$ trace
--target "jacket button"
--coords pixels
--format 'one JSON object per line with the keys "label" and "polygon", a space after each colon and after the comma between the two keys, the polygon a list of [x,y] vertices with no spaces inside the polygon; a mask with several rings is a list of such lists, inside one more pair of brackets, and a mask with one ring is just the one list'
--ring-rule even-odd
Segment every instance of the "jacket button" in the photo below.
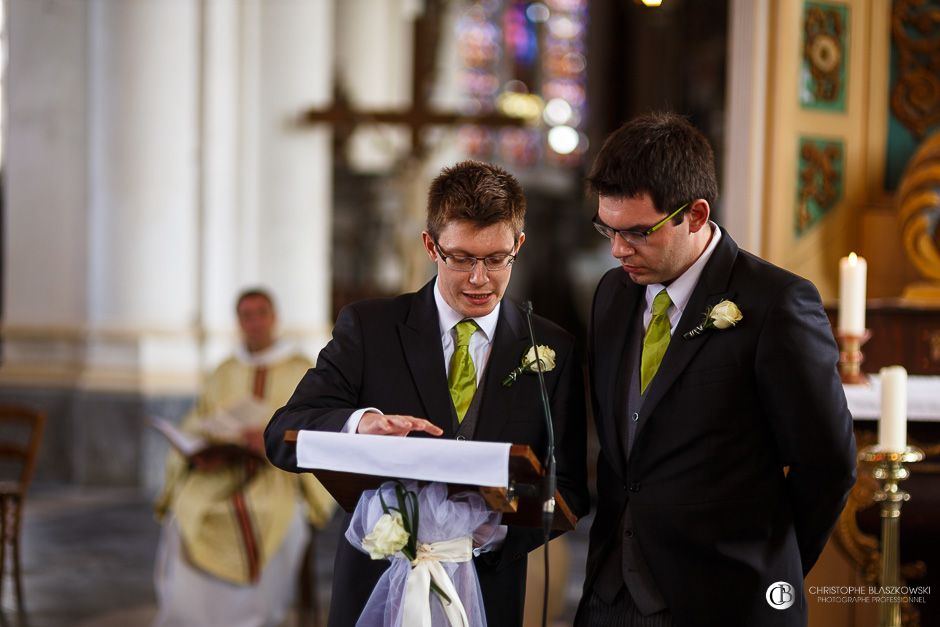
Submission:
{"label": "jacket button", "polygon": [[634,535],[634,533],[632,529],[627,529],[625,534],[628,538],[632,538]]}
{"label": "jacket button", "polygon": [[639,492],[640,490],[640,484],[638,483],[631,483],[629,486],[629,490],[632,492]]}
{"label": "jacket button", "polygon": [[637,412],[634,412],[632,415],[632,420],[635,422],[637,422],[639,418],[639,416]]}

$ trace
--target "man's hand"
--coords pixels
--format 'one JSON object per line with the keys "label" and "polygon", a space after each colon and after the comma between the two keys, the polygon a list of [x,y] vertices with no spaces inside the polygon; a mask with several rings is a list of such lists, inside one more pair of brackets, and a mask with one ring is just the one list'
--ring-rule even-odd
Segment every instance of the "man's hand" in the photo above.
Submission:
{"label": "man's hand", "polygon": [[443,430],[427,420],[410,416],[392,415],[383,415],[372,412],[368,412],[362,415],[356,432],[364,434],[400,436],[406,436],[413,431],[422,431],[434,436],[439,436],[443,434]]}

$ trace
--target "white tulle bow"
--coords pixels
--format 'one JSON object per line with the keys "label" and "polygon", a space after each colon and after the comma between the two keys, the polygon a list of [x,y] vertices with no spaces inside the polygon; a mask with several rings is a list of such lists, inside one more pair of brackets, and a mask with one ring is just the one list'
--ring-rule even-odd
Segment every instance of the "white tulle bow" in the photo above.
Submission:
{"label": "white tulle bow", "polygon": [[452,627],[467,627],[469,623],[466,612],[452,581],[440,562],[466,562],[472,559],[472,539],[468,536],[427,544],[418,543],[416,556],[406,583],[403,612],[403,625],[422,627],[432,627],[431,612],[431,581],[450,599],[449,603],[439,596],[446,617]]}

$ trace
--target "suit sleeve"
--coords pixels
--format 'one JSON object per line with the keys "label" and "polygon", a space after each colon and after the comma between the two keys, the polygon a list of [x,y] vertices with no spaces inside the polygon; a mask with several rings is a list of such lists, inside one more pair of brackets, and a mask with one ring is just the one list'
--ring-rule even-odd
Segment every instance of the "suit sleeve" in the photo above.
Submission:
{"label": "suit sleeve", "polygon": [[804,574],[808,573],[817,560],[854,485],[856,469],[854,436],[851,417],[837,370],[838,351],[817,291],[811,283],[798,279],[782,291],[777,304],[770,309],[762,329],[756,356],[756,368],[758,391],[764,413],[768,418],[784,465],[789,467],[786,482]]}
{"label": "suit sleeve", "polygon": [[283,439],[286,431],[305,429],[339,432],[352,413],[357,409],[363,369],[364,353],[360,320],[354,307],[346,307],[341,310],[334,327],[332,340],[320,351],[316,366],[307,371],[287,403],[274,414],[265,431],[265,444],[268,457],[274,465],[291,472],[301,472],[296,463],[296,453],[294,445],[285,444]]}
{"label": "suit sleeve", "polygon": [[[580,360],[572,345],[563,361],[559,363],[559,377],[550,398],[555,436],[555,445],[557,480],[556,487],[576,517],[581,518],[589,512],[589,498],[586,475],[586,435],[584,379]],[[481,556],[486,563],[503,562],[525,558],[528,553],[544,543],[541,529],[510,526],[502,550]]]}

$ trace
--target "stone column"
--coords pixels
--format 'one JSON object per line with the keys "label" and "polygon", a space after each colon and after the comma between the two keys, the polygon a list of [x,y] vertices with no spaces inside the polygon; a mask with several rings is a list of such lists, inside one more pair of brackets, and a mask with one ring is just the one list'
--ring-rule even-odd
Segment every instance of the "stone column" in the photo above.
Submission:
{"label": "stone column", "polygon": [[9,0],[9,110],[6,158],[3,362],[0,371],[0,399],[45,407],[50,418],[36,479],[97,484],[160,485],[163,450],[145,428],[147,415],[180,416],[190,404],[203,372],[230,351],[236,338],[232,304],[237,289],[258,282],[272,288],[280,303],[282,324],[314,357],[330,332],[331,165],[329,131],[296,124],[303,109],[328,103],[332,86],[333,0],[290,2],[210,0],[44,0]]}

